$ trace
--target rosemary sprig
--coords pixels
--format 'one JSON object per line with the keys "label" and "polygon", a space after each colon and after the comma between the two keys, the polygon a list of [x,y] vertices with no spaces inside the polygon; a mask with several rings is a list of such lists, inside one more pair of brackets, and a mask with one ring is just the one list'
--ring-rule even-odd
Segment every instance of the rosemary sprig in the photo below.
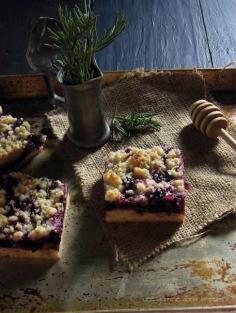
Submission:
{"label": "rosemary sprig", "polygon": [[111,127],[111,139],[114,141],[121,141],[128,138],[132,135],[137,133],[149,131],[159,131],[161,127],[160,123],[155,119],[156,115],[155,113],[145,112],[132,112],[125,116],[115,116],[113,119]]}
{"label": "rosemary sprig", "polygon": [[49,29],[51,42],[47,44],[60,49],[59,58],[59,62],[61,63],[63,71],[63,82],[66,84],[77,84],[82,83],[92,78],[94,74],[93,68],[94,54],[101,50],[111,43],[124,29],[126,22],[126,17],[123,15],[118,15],[114,24],[103,35],[99,37],[96,32],[97,24],[97,17],[90,8],[90,0],[84,0],[84,10],[82,11],[77,4],[70,10],[66,7],[59,6],[59,23],[56,29]]}

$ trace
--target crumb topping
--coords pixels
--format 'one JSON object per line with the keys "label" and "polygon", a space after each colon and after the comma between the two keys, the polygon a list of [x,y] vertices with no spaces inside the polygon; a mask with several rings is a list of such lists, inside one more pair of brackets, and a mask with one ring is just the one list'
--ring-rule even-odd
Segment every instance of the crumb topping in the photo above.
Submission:
{"label": "crumb topping", "polygon": [[0,106],[0,155],[3,157],[7,157],[10,153],[14,153],[20,151],[20,152],[26,148],[30,150],[37,146],[43,144],[44,140],[45,140],[44,136],[40,135],[36,135],[32,134],[30,124],[22,118],[16,118],[11,115],[2,115],[2,109]]}
{"label": "crumb topping", "polygon": [[61,225],[56,222],[57,218],[64,215],[65,205],[67,194],[66,186],[58,180],[51,180],[47,178],[34,178],[25,174],[17,172],[14,172],[7,175],[3,175],[0,179],[0,239],[6,239],[18,242],[25,239],[33,241],[48,237],[53,233],[60,233],[61,229]]}
{"label": "crumb topping", "polygon": [[28,136],[29,137],[31,133],[31,129],[30,124],[26,121],[23,120],[23,118],[14,118],[13,116],[9,115],[2,115],[2,109],[0,106],[0,154],[2,155],[6,155],[10,153],[15,150],[24,149],[27,144],[28,140]]}
{"label": "crumb topping", "polygon": [[183,195],[187,192],[183,175],[183,162],[180,150],[177,148],[170,148],[159,146],[154,146],[153,148],[147,149],[142,149],[131,147],[115,152],[111,152],[108,157],[107,170],[104,174],[103,177],[105,185],[105,200],[109,202],[118,202],[124,199],[131,199],[135,201],[139,200],[144,201],[150,195],[158,190],[160,192],[165,191],[167,195],[174,192]]}

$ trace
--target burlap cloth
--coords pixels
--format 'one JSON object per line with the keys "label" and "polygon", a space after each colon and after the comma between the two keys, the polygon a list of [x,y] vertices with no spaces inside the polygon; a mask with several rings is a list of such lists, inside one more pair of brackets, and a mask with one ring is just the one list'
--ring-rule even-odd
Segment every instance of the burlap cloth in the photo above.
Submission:
{"label": "burlap cloth", "polygon": [[[73,153],[77,156],[75,164],[75,169],[81,180],[82,190],[84,197],[95,210],[100,220],[102,220],[104,203],[104,191],[101,177],[104,170],[104,163],[109,152],[130,145],[146,148],[161,144],[176,145],[182,150],[184,156],[186,172],[186,177],[191,186],[187,199],[187,208],[185,221],[181,226],[174,223],[162,224],[145,224],[103,225],[107,237],[115,251],[117,259],[126,262],[131,269],[150,257],[159,253],[164,249],[183,240],[191,238],[201,233],[207,226],[229,214],[236,212],[236,194],[235,190],[236,166],[235,152],[221,140],[208,139],[192,126],[188,111],[189,104],[204,97],[204,83],[199,74],[194,72],[184,76],[171,73],[144,73],[134,72],[127,75],[121,80],[103,88],[103,105],[106,116],[111,119],[114,113],[115,108],[117,104],[117,114],[125,114],[131,111],[145,111],[154,112],[158,115],[158,119],[162,125],[161,132],[143,134],[132,138],[124,143],[120,144],[109,142],[97,151],[81,151],[77,148],[71,149],[69,153]],[[62,140],[68,126],[66,114],[59,109],[48,113],[48,119],[53,130],[58,139]]]}

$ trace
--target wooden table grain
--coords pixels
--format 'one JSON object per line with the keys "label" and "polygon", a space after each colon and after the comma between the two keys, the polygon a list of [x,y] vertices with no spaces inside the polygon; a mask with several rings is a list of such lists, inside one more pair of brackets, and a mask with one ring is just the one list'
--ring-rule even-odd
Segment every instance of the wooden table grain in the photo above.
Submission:
{"label": "wooden table grain", "polygon": [[110,46],[100,53],[97,57],[98,62],[103,70],[116,70],[137,68],[141,67],[148,68],[175,68],[198,67],[210,68],[215,67],[223,67],[227,64],[236,59],[236,0],[119,0],[94,0],[94,10],[100,17],[99,31],[102,32],[105,27],[110,24],[113,19],[116,11],[126,14],[128,18],[128,24],[127,28],[121,36]]}
{"label": "wooden table grain", "polygon": [[[93,8],[98,17],[98,32],[103,33],[105,27],[111,24],[117,11],[123,13],[128,16],[128,25],[124,32],[108,47],[97,55],[97,60],[102,70],[125,70],[143,67],[147,69],[154,68],[184,68],[201,67],[205,68],[222,67],[236,59],[236,0],[92,0]],[[25,56],[29,34],[31,28],[39,16],[57,17],[58,0],[20,0],[11,0],[10,6],[6,0],[0,0],[0,75],[33,73],[26,61]],[[60,0],[69,7],[84,0]]]}

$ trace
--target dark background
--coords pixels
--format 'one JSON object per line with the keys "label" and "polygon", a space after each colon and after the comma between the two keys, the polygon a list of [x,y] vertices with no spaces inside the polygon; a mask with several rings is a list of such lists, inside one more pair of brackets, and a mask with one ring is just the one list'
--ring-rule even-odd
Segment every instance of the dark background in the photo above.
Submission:
{"label": "dark background", "polygon": [[[110,70],[129,69],[143,67],[148,68],[212,67],[221,67],[236,59],[236,0],[94,0],[94,10],[99,16],[98,31],[102,32],[106,26],[112,23],[116,12],[125,13],[128,17],[128,26],[116,41],[97,55],[97,60],[102,70]],[[30,30],[39,16],[57,17],[58,0],[0,0],[0,75],[9,74],[32,73],[25,59],[25,54]],[[79,1],[73,0],[59,1],[71,6]]]}

